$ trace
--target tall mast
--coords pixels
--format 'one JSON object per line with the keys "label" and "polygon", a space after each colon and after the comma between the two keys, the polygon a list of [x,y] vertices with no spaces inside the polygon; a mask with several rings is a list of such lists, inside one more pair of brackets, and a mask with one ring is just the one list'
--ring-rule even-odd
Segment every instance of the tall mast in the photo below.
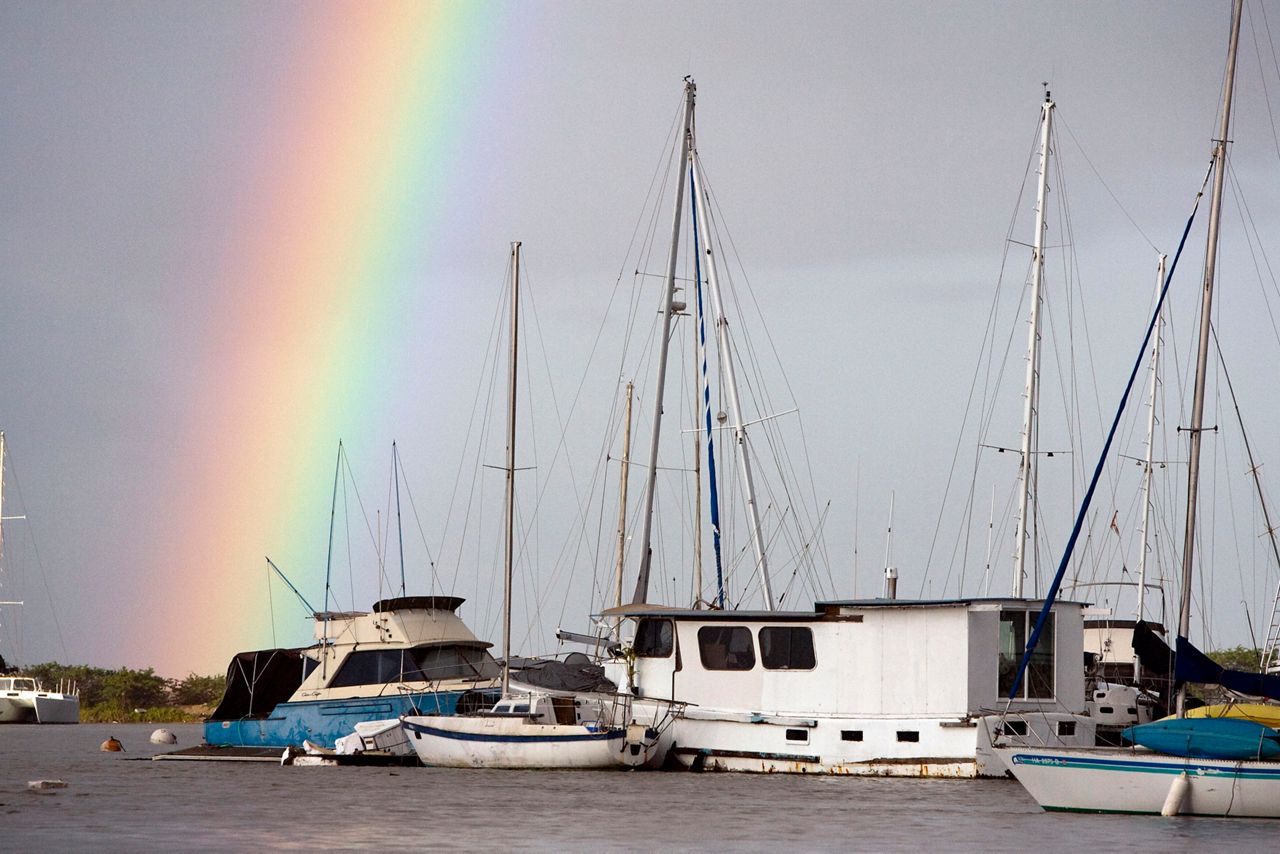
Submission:
{"label": "tall mast", "polygon": [[[1188,480],[1185,533],[1181,578],[1181,590],[1178,638],[1188,638],[1190,625],[1191,587],[1194,558],[1194,546],[1202,428],[1208,355],[1211,333],[1211,310],[1225,176],[1226,147],[1229,134],[1231,105],[1243,0],[1234,0],[1226,74],[1223,92],[1219,132],[1213,147],[1214,176],[1204,271],[1199,342],[1189,437]],[[1178,689],[1176,707],[1178,718],[1185,714],[1186,688],[1185,684]]]}
{"label": "tall mast", "polygon": [[775,606],[764,546],[764,542],[746,438],[746,430],[739,397],[729,335],[729,328],[717,272],[716,256],[712,245],[709,222],[710,209],[700,162],[695,146],[690,155],[693,168],[693,192],[701,213],[697,221],[707,273],[707,280],[715,313],[718,357],[724,374],[733,425],[732,429],[739,460],[739,469],[745,498],[751,538],[756,558],[756,563],[767,610],[774,610]]}
{"label": "tall mast", "polygon": [[1055,106],[1046,88],[1042,111],[1042,133],[1040,159],[1040,178],[1038,187],[1033,254],[1032,287],[1021,455],[1019,508],[1015,547],[1012,595],[1017,599],[1023,597],[1030,516],[1035,506],[1033,499],[1036,486],[1036,457],[1038,438],[1038,422],[1040,323],[1041,296],[1044,262],[1044,243],[1052,114]]}
{"label": "tall mast", "polygon": [[[615,606],[622,606],[622,589],[626,533],[626,520],[629,468],[631,449],[632,405],[634,384],[629,381],[626,386],[626,396],[624,438],[621,464],[617,551],[615,571]],[[619,634],[622,621],[620,617],[615,626],[615,635]]]}
{"label": "tall mast", "polygon": [[650,451],[648,463],[640,558],[640,567],[633,602],[642,603],[647,601],[651,562],[652,517],[658,467],[657,462],[663,406],[663,398],[672,321],[685,174],[689,159],[694,102],[696,87],[692,80],[685,79],[685,101],[682,120],[681,147],[675,191],[670,250],[662,308],[663,324],[659,352],[658,370]]}
{"label": "tall mast", "polygon": [[[1145,620],[1146,571],[1147,567],[1151,503],[1150,499],[1154,457],[1154,432],[1156,420],[1156,401],[1159,384],[1159,364],[1163,318],[1163,313],[1157,317],[1153,338],[1150,372],[1149,405],[1146,452],[1144,464],[1143,493],[1143,507],[1136,615],[1138,620]],[[1161,253],[1158,262],[1157,298],[1163,286],[1167,256]],[[1135,655],[1135,675],[1140,666]]]}
{"label": "tall mast", "polygon": [[509,377],[508,400],[508,426],[506,474],[505,541],[503,621],[503,654],[502,691],[506,697],[510,686],[511,616],[514,551],[514,494],[518,333],[519,279],[520,241],[513,241],[511,245],[511,272],[512,278]]}

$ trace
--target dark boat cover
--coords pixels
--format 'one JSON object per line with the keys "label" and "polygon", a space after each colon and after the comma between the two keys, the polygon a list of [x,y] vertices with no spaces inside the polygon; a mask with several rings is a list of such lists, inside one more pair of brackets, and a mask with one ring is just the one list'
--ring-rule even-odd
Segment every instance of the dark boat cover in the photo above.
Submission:
{"label": "dark boat cover", "polygon": [[1186,638],[1178,637],[1176,642],[1177,648],[1175,677],[1178,681],[1205,684],[1217,684],[1239,694],[1280,700],[1280,676],[1226,669],[1193,646]]}
{"label": "dark boat cover", "polygon": [[316,665],[315,660],[305,655],[303,649],[273,649],[237,653],[228,667],[224,697],[208,720],[216,721],[266,718],[278,704],[289,699]]}

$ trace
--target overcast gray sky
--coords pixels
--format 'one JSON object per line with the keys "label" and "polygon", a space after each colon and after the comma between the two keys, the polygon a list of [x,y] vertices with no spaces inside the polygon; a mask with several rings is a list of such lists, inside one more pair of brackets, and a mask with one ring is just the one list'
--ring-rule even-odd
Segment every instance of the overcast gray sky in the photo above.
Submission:
{"label": "overcast gray sky", "polygon": [[[553,3],[427,5],[303,3],[34,3],[0,2],[0,219],[0,420],[16,462],[22,501],[4,539],[23,576],[2,578],[26,607],[4,611],[0,651],[9,656],[21,625],[20,659],[156,667],[165,675],[218,671],[236,649],[271,643],[262,555],[269,554],[320,604],[335,443],[343,438],[365,491],[383,501],[390,441],[399,441],[433,549],[448,507],[510,239],[523,240],[556,387],[569,394],[582,374],[688,74],[696,76],[701,154],[803,417],[817,496],[832,503],[824,533],[838,595],[851,595],[856,541],[861,595],[878,589],[890,492],[896,495],[894,558],[907,593],[957,593],[944,561],[925,572],[1009,231],[1029,241],[1032,194],[1020,195],[1046,80],[1059,107],[1060,197],[1069,197],[1071,222],[1051,221],[1051,243],[1069,244],[1089,322],[1089,393],[1111,406],[1134,355],[1153,286],[1155,247],[1171,253],[1209,159],[1224,63],[1229,2]],[[1222,341],[1264,465],[1280,456],[1272,431],[1277,341],[1241,221],[1250,218],[1265,241],[1280,232],[1274,111],[1280,84],[1269,26],[1280,39],[1280,5],[1249,0],[1242,39],[1233,166],[1222,266]],[[317,358],[267,306],[288,303],[299,320],[326,309],[292,291],[317,270],[362,269],[343,252],[368,252],[373,240],[316,250],[262,249],[288,218],[314,214],[336,232],[388,229],[386,287],[370,273],[333,308],[337,356],[378,366],[311,396],[306,370],[255,391],[253,377],[274,378]],[[1204,584],[1214,646],[1249,642],[1241,602],[1262,622],[1277,578],[1262,562],[1254,512],[1236,504],[1214,517],[1215,570]],[[556,624],[583,629],[598,592],[566,577],[554,615],[525,624],[526,651],[546,650]],[[400,191],[358,192],[368,148],[384,140],[411,152]],[[470,623],[496,641],[491,582],[462,571]],[[1184,364],[1204,238],[1198,229],[1181,272]],[[552,556],[573,527],[568,499],[539,521]],[[277,588],[279,643],[303,643],[308,628]],[[614,403],[609,385],[586,385],[579,412],[602,414]],[[349,178],[351,195],[276,196]],[[1004,279],[1016,301],[1026,252],[1014,246]],[[1007,589],[1009,543],[995,545],[999,593]],[[597,456],[600,439],[583,435],[567,453]],[[377,593],[367,580],[350,586],[360,608]],[[958,521],[949,519],[937,541],[949,553]],[[416,98],[435,107],[397,125]],[[1017,422],[990,440],[1016,447]],[[1061,540],[1063,493],[1051,529]]]}

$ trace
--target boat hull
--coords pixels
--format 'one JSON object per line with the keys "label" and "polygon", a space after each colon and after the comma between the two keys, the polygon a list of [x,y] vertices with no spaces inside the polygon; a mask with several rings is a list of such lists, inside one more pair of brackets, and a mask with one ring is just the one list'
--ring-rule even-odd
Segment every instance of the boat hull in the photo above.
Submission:
{"label": "boat hull", "polygon": [[456,711],[459,698],[468,691],[461,690],[426,692],[340,699],[304,701],[290,701],[277,705],[267,717],[233,720],[209,721],[205,723],[205,741],[209,746],[275,748],[301,747],[306,740],[330,750],[334,748],[338,739],[351,734],[359,723],[419,714],[453,715]]}
{"label": "boat hull", "polygon": [[[1005,777],[1004,762],[991,751],[992,734],[1003,724],[998,716],[931,718],[884,718],[817,716],[808,718],[690,708],[673,724],[671,757],[688,770],[763,773],[799,773],[866,776],[952,778]],[[1094,733],[1089,719],[1068,713],[1036,713],[1010,719],[1028,734],[1021,737],[1031,744],[1093,745]],[[1068,722],[1073,736],[1060,736]]]}
{"label": "boat hull", "polygon": [[996,748],[1020,783],[1045,810],[1104,813],[1160,814],[1167,810],[1173,788],[1187,784],[1173,812],[1182,815],[1280,818],[1280,762],[1240,760],[1228,761],[1169,756],[1142,749],[1101,748],[1069,750],[1010,748]]}
{"label": "boat hull", "polygon": [[625,746],[625,731],[618,727],[599,729],[585,726],[529,723],[525,718],[477,717],[406,716],[402,722],[410,742],[423,764],[437,767],[521,769],[550,768],[579,769],[605,769],[626,767]]}
{"label": "boat hull", "polygon": [[11,692],[17,695],[0,697],[0,723],[61,724],[79,724],[79,698],[75,696],[42,692]]}

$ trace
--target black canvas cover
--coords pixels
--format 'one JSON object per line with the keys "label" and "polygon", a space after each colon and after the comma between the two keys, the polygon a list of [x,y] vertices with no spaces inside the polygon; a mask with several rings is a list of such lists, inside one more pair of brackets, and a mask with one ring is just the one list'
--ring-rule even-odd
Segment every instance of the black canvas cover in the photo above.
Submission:
{"label": "black canvas cover", "polygon": [[1137,621],[1134,627],[1132,637],[1132,648],[1138,656],[1144,671],[1151,676],[1170,676],[1173,670],[1173,653],[1161,635],[1151,628],[1150,624],[1144,621]]}
{"label": "black canvas cover", "polygon": [[239,653],[234,656],[228,667],[224,697],[208,720],[216,721],[266,718],[278,704],[290,698],[317,663],[305,654],[303,649],[272,649]]}
{"label": "black canvas cover", "polygon": [[549,690],[579,692],[584,691],[615,692],[617,687],[605,677],[603,667],[592,663],[589,657],[581,653],[571,653],[563,661],[552,659],[530,662],[517,671],[513,672],[513,678],[525,683]]}

